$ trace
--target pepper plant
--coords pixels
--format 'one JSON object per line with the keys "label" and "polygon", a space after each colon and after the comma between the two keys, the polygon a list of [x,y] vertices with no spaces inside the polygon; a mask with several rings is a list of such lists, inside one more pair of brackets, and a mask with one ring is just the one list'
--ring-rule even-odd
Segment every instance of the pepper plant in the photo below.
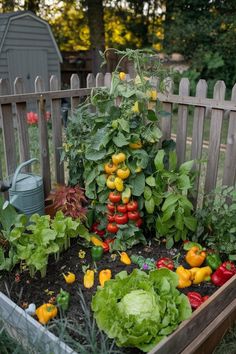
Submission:
{"label": "pepper plant", "polygon": [[154,159],[155,170],[151,175],[146,177],[145,181],[144,196],[144,203],[146,212],[147,228],[155,232],[157,238],[166,237],[166,248],[171,248],[175,242],[182,240],[186,240],[187,234],[195,231],[197,223],[196,219],[193,215],[193,206],[188,196],[188,192],[192,189],[194,177],[191,171],[194,161],[188,161],[177,167],[177,159],[175,151],[169,151],[168,156],[165,153],[165,149],[160,149],[157,153]]}

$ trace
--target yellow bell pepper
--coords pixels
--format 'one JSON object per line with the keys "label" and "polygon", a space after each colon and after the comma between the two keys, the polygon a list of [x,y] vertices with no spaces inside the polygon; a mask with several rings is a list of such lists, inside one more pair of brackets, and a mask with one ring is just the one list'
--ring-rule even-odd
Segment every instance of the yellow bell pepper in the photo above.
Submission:
{"label": "yellow bell pepper", "polygon": [[85,288],[89,288],[93,287],[94,283],[94,271],[92,270],[88,270],[90,269],[86,270],[86,272],[84,276],[84,286]]}
{"label": "yellow bell pepper", "polygon": [[124,189],[124,185],[123,181],[120,177],[116,177],[114,183],[115,183],[115,187],[117,191],[122,192]]}
{"label": "yellow bell pepper", "polygon": [[196,267],[192,268],[189,270],[191,274],[191,279],[193,283],[194,284],[198,284],[204,281],[206,281],[210,279],[210,275],[212,274],[212,269],[208,266],[207,266],[200,268]]}
{"label": "yellow bell pepper", "polygon": [[179,277],[179,281],[178,288],[183,288],[191,286],[191,274],[190,270],[186,269],[182,266],[180,266],[176,268],[176,273]]}
{"label": "yellow bell pepper", "polygon": [[63,276],[66,282],[66,283],[70,284],[74,283],[76,278],[74,273],[70,272],[68,272],[67,275],[63,273]]}
{"label": "yellow bell pepper", "polygon": [[130,170],[127,166],[123,166],[123,167],[118,169],[116,173],[118,177],[119,177],[123,180],[128,178],[130,174]]}
{"label": "yellow bell pepper", "polygon": [[126,158],[126,155],[123,153],[121,152],[117,154],[113,154],[112,156],[112,160],[113,164],[118,165],[120,163],[124,162]]}
{"label": "yellow bell pepper", "polygon": [[115,182],[115,178],[117,178],[113,175],[109,175],[111,176],[108,176],[106,183],[107,187],[110,189],[115,189],[116,187]]}
{"label": "yellow bell pepper", "polygon": [[126,79],[126,73],[122,72],[120,72],[119,74],[119,78],[122,82],[123,81]]}
{"label": "yellow bell pepper", "polygon": [[99,246],[103,247],[104,246],[104,242],[99,239],[95,236],[91,236],[90,239],[90,241],[94,244],[92,245]]}
{"label": "yellow bell pepper", "polygon": [[185,257],[186,262],[192,267],[197,267],[201,266],[204,261],[206,257],[206,252],[200,250],[198,246],[193,246],[187,253]]}
{"label": "yellow bell pepper", "polygon": [[120,257],[120,261],[125,264],[128,265],[132,264],[131,263],[131,260],[127,253],[125,252],[121,252]]}
{"label": "yellow bell pepper", "polygon": [[99,281],[101,286],[103,287],[105,282],[111,279],[111,270],[109,269],[104,269],[106,270],[101,270],[99,274]]}
{"label": "yellow bell pepper", "polygon": [[51,319],[57,316],[58,311],[56,306],[52,304],[48,303],[46,303],[37,308],[35,312],[37,316],[40,323],[44,325],[48,323]]}
{"label": "yellow bell pepper", "polygon": [[112,163],[107,163],[104,165],[104,169],[106,173],[110,175],[110,174],[114,173],[117,169],[117,165],[116,165]]}

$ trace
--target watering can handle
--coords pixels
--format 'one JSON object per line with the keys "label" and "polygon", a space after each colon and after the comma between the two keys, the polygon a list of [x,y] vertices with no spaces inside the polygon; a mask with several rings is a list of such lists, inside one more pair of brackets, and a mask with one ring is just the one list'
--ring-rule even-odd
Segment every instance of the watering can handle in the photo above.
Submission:
{"label": "watering can handle", "polygon": [[15,189],[15,185],[17,180],[17,177],[21,169],[26,166],[32,163],[33,162],[38,161],[38,159],[37,158],[33,158],[20,164],[17,168],[14,174],[12,181],[12,186],[13,190]]}

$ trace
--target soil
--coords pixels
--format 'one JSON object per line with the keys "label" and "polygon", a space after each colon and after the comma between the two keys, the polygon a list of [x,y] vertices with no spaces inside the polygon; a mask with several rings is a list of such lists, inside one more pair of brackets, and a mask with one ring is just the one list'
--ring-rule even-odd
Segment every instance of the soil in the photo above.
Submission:
{"label": "soil", "polygon": [[[16,268],[10,273],[3,275],[0,279],[0,290],[4,293],[20,306],[24,308],[27,304],[34,303],[38,306],[53,299],[59,292],[61,288],[69,292],[71,296],[70,305],[67,315],[67,318],[81,322],[83,319],[79,302],[78,290],[81,289],[86,303],[90,308],[92,295],[95,294],[98,283],[98,272],[103,269],[110,268],[112,272],[113,277],[122,270],[127,270],[128,274],[138,265],[132,264],[128,266],[120,262],[118,254],[115,262],[111,257],[111,253],[105,253],[102,258],[97,264],[97,275],[95,275],[95,281],[94,286],[90,289],[83,288],[83,274],[82,267],[90,264],[90,269],[94,266],[89,249],[83,247],[77,240],[73,240],[71,247],[61,256],[58,262],[55,262],[54,258],[50,258],[47,273],[45,278],[41,278],[37,273],[34,279],[30,278],[28,270]],[[168,257],[172,258],[180,255],[178,260],[181,265],[187,265],[184,261],[184,255],[186,252],[182,250],[182,247],[174,248],[167,250],[164,243],[159,244],[156,240],[149,241],[147,246],[141,245],[137,245],[127,252],[130,256],[132,254],[141,255],[145,257],[157,259],[161,257]],[[196,291],[200,292],[202,296],[213,294],[217,289],[212,283],[205,282],[199,285],[195,285],[179,290],[185,293],[189,291]],[[62,274],[70,271],[76,274],[76,281],[72,284],[66,284]],[[142,353],[133,349],[122,349],[123,353]],[[82,250],[86,252],[85,258],[79,258],[79,251]]]}

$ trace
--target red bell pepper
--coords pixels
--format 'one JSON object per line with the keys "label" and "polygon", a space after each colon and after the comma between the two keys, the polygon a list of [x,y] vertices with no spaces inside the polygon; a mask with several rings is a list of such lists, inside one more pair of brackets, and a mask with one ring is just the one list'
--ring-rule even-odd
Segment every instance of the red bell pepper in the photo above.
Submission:
{"label": "red bell pepper", "polygon": [[166,268],[170,270],[173,270],[174,268],[174,263],[172,259],[165,257],[164,257],[157,260],[156,265],[157,268]]}
{"label": "red bell pepper", "polygon": [[188,292],[187,295],[188,298],[190,303],[191,307],[194,309],[198,308],[201,304],[209,298],[209,296],[207,295],[203,297],[202,297],[200,293],[196,292]]}
{"label": "red bell pepper", "polygon": [[227,282],[232,276],[236,274],[236,268],[233,262],[229,261],[225,261],[225,262],[221,264],[211,276],[211,279],[214,285],[219,286],[221,286]]}

